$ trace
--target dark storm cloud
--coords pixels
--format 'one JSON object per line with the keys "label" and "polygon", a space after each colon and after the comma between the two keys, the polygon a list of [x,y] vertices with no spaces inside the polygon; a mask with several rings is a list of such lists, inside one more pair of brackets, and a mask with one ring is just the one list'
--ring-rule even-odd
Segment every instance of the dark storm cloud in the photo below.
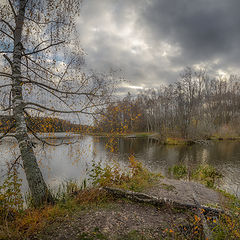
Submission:
{"label": "dark storm cloud", "polygon": [[[86,0],[83,5],[81,17],[79,23],[79,34],[82,45],[87,54],[86,58],[87,66],[102,71],[106,71],[111,68],[116,69],[121,69],[125,77],[129,81],[128,85],[131,87],[141,88],[148,87],[156,87],[163,83],[175,81],[178,76],[180,71],[186,66],[205,66],[214,72],[227,72],[236,70],[240,59],[240,50],[239,46],[240,38],[240,13],[239,15],[240,4],[240,0],[100,0]],[[128,87],[122,86],[121,92],[127,91]]]}
{"label": "dark storm cloud", "polygon": [[164,39],[172,43],[179,43],[183,52],[181,58],[186,57],[194,61],[204,61],[207,59],[217,57],[223,57],[229,54],[239,53],[240,29],[239,30],[240,18],[239,10],[240,8],[240,0],[168,0],[154,0],[141,14],[140,23],[142,23],[147,33],[152,35],[152,40],[157,41],[160,39]]}

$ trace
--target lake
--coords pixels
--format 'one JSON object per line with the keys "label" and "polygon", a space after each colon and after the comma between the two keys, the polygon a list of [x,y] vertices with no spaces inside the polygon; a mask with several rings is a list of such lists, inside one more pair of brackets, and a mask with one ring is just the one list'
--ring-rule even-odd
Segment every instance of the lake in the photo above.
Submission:
{"label": "lake", "polygon": [[[227,191],[240,197],[240,142],[228,141],[210,141],[205,145],[197,144],[190,146],[172,146],[160,145],[156,143],[152,143],[146,138],[123,138],[115,139],[114,142],[117,151],[113,153],[106,149],[106,145],[108,138],[101,137],[85,136],[80,137],[76,135],[72,135],[65,138],[59,135],[59,139],[51,139],[51,143],[60,143],[63,138],[65,143],[73,142],[70,145],[64,144],[57,147],[47,146],[42,147],[39,143],[34,149],[44,177],[47,183],[53,188],[57,186],[67,179],[75,179],[80,182],[84,179],[88,177],[88,173],[91,168],[93,161],[105,163],[112,160],[118,161],[121,167],[128,166],[128,157],[132,154],[149,169],[155,172],[160,172],[166,177],[169,167],[179,164],[187,165],[190,169],[200,164],[208,164],[213,166],[221,172],[224,176],[219,187]],[[0,177],[6,172],[6,162],[15,160],[19,155],[19,151],[17,145],[14,141],[5,140],[0,143],[0,151],[1,155],[0,164]],[[27,185],[23,171],[20,169],[20,176],[23,180],[23,191],[27,191]]]}

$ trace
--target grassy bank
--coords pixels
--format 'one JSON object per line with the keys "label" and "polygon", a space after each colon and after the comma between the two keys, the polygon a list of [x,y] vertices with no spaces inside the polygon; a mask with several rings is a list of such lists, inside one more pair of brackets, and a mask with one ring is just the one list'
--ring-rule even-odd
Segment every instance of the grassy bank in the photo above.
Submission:
{"label": "grassy bank", "polygon": [[224,136],[215,135],[211,136],[207,139],[210,140],[217,140],[221,141],[225,140],[232,141],[240,141],[240,137],[238,136]]}
{"label": "grassy bank", "polygon": [[201,183],[207,187],[216,189],[216,187],[219,182],[223,177],[223,175],[213,167],[207,164],[201,164],[193,169],[189,169],[187,166],[183,165],[175,165],[170,168],[169,167],[168,174],[172,177],[178,179],[191,180],[196,181]]}
{"label": "grassy bank", "polygon": [[114,133],[108,132],[91,132],[93,133],[89,133],[89,135],[103,137],[128,137],[139,138],[148,137],[152,135],[153,134],[155,133],[149,132],[119,132],[121,133],[113,132]]}
{"label": "grassy bank", "polygon": [[240,137],[238,136],[215,135],[209,136],[204,137],[204,139],[186,139],[178,137],[162,137],[159,133],[155,132],[133,132],[125,133],[127,132],[121,133],[117,133],[115,132],[113,133],[98,132],[92,133],[94,132],[90,133],[89,134],[89,135],[101,137],[120,138],[120,137],[133,138],[148,138],[148,139],[161,144],[168,145],[190,145],[194,144],[198,142],[200,143],[206,141],[206,140],[217,141],[240,141]]}

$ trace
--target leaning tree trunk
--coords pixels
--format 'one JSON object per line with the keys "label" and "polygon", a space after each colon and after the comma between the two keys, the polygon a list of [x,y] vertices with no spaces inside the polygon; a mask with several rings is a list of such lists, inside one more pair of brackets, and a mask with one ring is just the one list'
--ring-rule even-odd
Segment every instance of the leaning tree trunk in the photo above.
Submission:
{"label": "leaning tree trunk", "polygon": [[28,135],[27,130],[26,120],[24,114],[24,104],[22,92],[21,71],[21,61],[23,48],[21,42],[24,19],[26,0],[19,0],[19,12],[16,18],[16,27],[14,33],[14,47],[12,67],[12,101],[13,115],[15,119],[16,129],[15,135],[18,142],[24,169],[28,183],[32,196],[34,206],[39,206],[46,202],[52,202],[52,197],[43,178],[42,174],[40,170],[35,156],[31,142]]}

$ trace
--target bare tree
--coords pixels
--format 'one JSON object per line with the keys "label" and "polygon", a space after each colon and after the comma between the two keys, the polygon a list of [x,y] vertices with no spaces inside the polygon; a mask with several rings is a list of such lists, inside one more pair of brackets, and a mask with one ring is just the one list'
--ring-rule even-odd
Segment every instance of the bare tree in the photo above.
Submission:
{"label": "bare tree", "polygon": [[[187,67],[182,71],[178,80],[172,84],[160,86],[158,90],[154,89],[149,89],[142,91],[135,97],[134,96],[128,97],[118,102],[118,106],[128,106],[128,112],[133,113],[140,116],[137,121],[130,122],[131,130],[154,132],[158,132],[163,137],[176,137],[196,139],[210,137],[214,134],[218,133],[219,135],[226,134],[230,134],[234,135],[239,134],[240,101],[240,87],[239,76],[233,75],[228,77],[219,76],[215,77],[208,75],[205,69],[199,69]],[[111,113],[108,108],[105,115],[110,115]],[[120,107],[120,113],[125,114]]]}
{"label": "bare tree", "polygon": [[80,10],[81,0],[6,0],[0,4],[0,54],[3,56],[2,61],[2,68],[0,72],[1,82],[0,90],[4,89],[2,96],[1,110],[8,114],[13,115],[15,122],[7,132],[15,127],[15,134],[11,136],[16,138],[19,147],[26,176],[32,196],[34,205],[38,206],[44,203],[53,201],[38,165],[28,133],[30,131],[37,139],[38,137],[27,124],[26,118],[38,112],[42,114],[92,114],[97,108],[105,103],[107,94],[110,86],[105,84],[106,77],[93,74],[83,74],[79,71],[83,60],[83,54],[76,37],[76,20]]}

